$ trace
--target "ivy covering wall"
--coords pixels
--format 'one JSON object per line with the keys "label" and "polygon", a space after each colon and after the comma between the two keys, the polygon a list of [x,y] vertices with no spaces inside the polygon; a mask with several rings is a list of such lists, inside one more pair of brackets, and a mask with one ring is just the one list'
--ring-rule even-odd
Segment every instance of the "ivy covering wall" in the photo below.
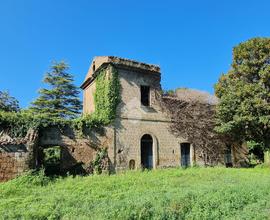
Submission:
{"label": "ivy covering wall", "polygon": [[100,70],[96,73],[96,80],[95,78],[96,85],[96,89],[94,95],[94,101],[95,111],[91,114],[85,115],[80,118],[74,120],[73,126],[77,128],[75,129],[81,131],[85,128],[94,128],[107,125],[111,123],[115,119],[116,115],[117,106],[120,101],[120,84],[118,72],[116,68],[112,65],[108,65],[107,67]]}
{"label": "ivy covering wall", "polygon": [[94,94],[94,98],[95,110],[93,117],[97,119],[105,124],[108,124],[115,118],[116,114],[116,109],[120,99],[119,95],[120,85],[118,74],[117,70],[111,65],[110,64],[107,68],[100,71],[96,78],[96,90]]}

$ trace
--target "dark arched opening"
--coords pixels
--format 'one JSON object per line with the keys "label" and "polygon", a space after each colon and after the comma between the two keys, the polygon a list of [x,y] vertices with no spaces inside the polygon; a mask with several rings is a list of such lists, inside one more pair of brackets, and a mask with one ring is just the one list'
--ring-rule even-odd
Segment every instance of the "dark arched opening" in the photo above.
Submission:
{"label": "dark arched opening", "polygon": [[151,136],[152,135],[146,134],[142,136],[141,141],[141,162],[142,168],[148,169],[152,169],[153,167],[153,140]]}
{"label": "dark arched opening", "polygon": [[135,168],[135,159],[134,161],[133,159],[129,161],[129,168],[130,170],[134,170]]}

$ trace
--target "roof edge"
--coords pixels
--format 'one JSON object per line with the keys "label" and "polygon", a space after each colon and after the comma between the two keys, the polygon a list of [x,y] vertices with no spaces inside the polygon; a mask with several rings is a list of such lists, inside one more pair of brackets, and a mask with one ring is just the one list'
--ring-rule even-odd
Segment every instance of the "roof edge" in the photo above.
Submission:
{"label": "roof edge", "polygon": [[106,66],[110,64],[115,66],[119,68],[130,70],[135,70],[139,72],[148,72],[160,74],[160,67],[157,65],[149,64],[140,62],[133,60],[123,58],[112,56],[100,56],[94,58],[93,62],[100,57],[101,58],[108,58],[108,60],[102,63],[93,73],[90,77],[86,78],[82,85],[80,87],[81,89],[85,89],[96,77],[97,73],[102,69],[106,67]]}

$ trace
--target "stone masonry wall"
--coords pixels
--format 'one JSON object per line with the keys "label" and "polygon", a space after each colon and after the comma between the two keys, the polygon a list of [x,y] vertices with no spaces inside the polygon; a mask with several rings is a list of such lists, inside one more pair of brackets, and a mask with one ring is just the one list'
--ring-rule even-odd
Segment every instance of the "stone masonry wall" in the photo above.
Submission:
{"label": "stone masonry wall", "polygon": [[[226,146],[225,142],[221,139],[215,137],[203,127],[198,130],[190,131],[184,126],[177,134],[172,131],[172,126],[175,122],[167,109],[161,94],[160,77],[160,73],[156,72],[145,72],[132,69],[123,68],[120,66],[118,70],[121,86],[121,102],[118,108],[118,117],[115,123],[116,132],[115,137],[116,143],[115,148],[116,170],[128,169],[130,160],[135,161],[135,168],[141,168],[141,137],[145,134],[149,134],[153,140],[153,168],[164,167],[179,167],[181,159],[181,143],[190,143],[190,157],[191,165],[211,166],[216,165],[224,165],[224,154]],[[150,106],[142,106],[140,90],[141,85],[145,85],[150,86]],[[237,166],[239,160],[244,160],[247,154],[241,154],[237,151],[232,152],[233,165]],[[205,142],[204,145],[200,144],[197,139],[191,138],[184,134],[195,132],[201,135]],[[188,114],[184,112],[187,116],[194,115],[193,124],[201,123],[204,115],[198,118],[198,113],[191,112]],[[207,111],[211,115],[210,120],[214,114],[207,105],[203,106],[201,111]],[[177,104],[171,111],[179,111]],[[184,120],[184,115],[178,117],[178,121]],[[212,160],[212,154],[215,154],[215,160]],[[205,148],[213,149],[206,152]],[[214,142],[216,145],[212,146]]]}
{"label": "stone masonry wall", "polygon": [[19,175],[21,174],[28,169],[27,161],[28,155],[28,153],[22,152],[0,152],[0,182],[8,180],[14,178]]}
{"label": "stone masonry wall", "polygon": [[179,167],[180,165],[181,154],[180,153],[180,144],[183,140],[175,138],[169,131],[169,127],[170,123],[165,121],[139,121],[130,119],[126,119],[117,122],[116,139],[116,159],[117,163],[116,170],[124,170],[129,168],[129,161],[134,160],[136,169],[141,168],[141,139],[144,134],[149,134],[153,139],[153,168],[168,167]]}
{"label": "stone masonry wall", "polygon": [[111,149],[113,148],[114,140],[113,129],[110,127],[105,128],[98,131],[86,131],[86,136],[82,137],[74,132],[71,128],[67,128],[63,131],[56,127],[52,127],[45,130],[41,131],[35,141],[31,140],[23,144],[19,143],[17,145],[11,137],[8,138],[14,142],[11,144],[0,144],[0,182],[9,180],[19,175],[28,170],[37,168],[41,166],[41,154],[42,150],[48,147],[59,146],[61,147],[61,167],[65,172],[77,165],[88,166],[92,160],[94,160],[98,149],[104,148]]}
{"label": "stone masonry wall", "polygon": [[83,112],[89,114],[93,112],[94,112],[95,107],[94,104],[94,94],[96,86],[95,84],[96,84],[94,80],[93,82],[84,89],[84,93],[83,98],[84,96],[83,107]]}
{"label": "stone masonry wall", "polygon": [[[79,135],[74,134],[73,130],[69,128],[64,131],[60,131],[59,129],[55,128],[51,128],[43,131],[40,137],[38,146],[42,149],[51,146],[60,146],[62,150],[62,167],[65,171],[79,163],[81,163],[87,166],[91,161],[95,159],[97,149],[101,148],[105,148],[109,149],[112,148],[113,142],[113,128],[108,127],[98,131],[86,131],[86,136],[83,137]],[[35,156],[38,157],[38,155]]]}
{"label": "stone masonry wall", "polygon": [[[121,102],[118,108],[118,117],[115,123],[116,135],[115,133],[116,145],[116,169],[121,170],[128,169],[130,160],[134,160],[136,169],[141,167],[141,139],[144,134],[149,134],[153,140],[153,168],[164,167],[180,167],[181,154],[180,143],[187,141],[180,137],[178,138],[172,134],[170,130],[171,118],[161,107],[161,98],[160,73],[156,72],[141,72],[130,69],[122,69],[121,66],[118,70],[121,86]],[[150,106],[142,106],[140,89],[141,85],[150,86]]]}

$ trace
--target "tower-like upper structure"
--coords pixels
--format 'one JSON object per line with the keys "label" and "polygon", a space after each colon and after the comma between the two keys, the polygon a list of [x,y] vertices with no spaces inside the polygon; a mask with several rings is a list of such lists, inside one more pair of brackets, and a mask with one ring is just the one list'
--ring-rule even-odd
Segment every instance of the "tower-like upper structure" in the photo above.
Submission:
{"label": "tower-like upper structure", "polygon": [[[94,58],[89,69],[84,82],[81,87],[83,90],[83,113],[88,114],[94,112],[95,108],[94,97],[96,86],[95,80],[98,75],[100,70],[105,68],[110,64],[114,66],[117,70],[120,82],[120,93],[121,101],[118,108],[118,115],[116,116],[123,117],[151,117],[149,113],[157,113],[158,111],[156,103],[157,94],[161,92],[160,79],[160,70],[159,66],[147,64],[135,61],[112,56],[99,56]],[[106,71],[110,71],[109,67]]]}

